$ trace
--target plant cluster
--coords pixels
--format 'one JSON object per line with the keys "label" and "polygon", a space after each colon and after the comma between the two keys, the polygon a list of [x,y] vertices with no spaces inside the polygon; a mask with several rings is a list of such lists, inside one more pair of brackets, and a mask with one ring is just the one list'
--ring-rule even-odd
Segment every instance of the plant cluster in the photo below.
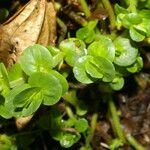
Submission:
{"label": "plant cluster", "polygon": [[[99,21],[97,20],[90,20],[82,27],[76,31],[76,36],[64,39],[56,46],[50,46],[46,47],[36,44],[25,49],[19,59],[18,63],[14,64],[10,70],[6,69],[3,63],[0,63],[0,116],[6,119],[32,116],[39,110],[40,106],[51,106],[49,113],[39,119],[38,126],[43,130],[47,130],[54,140],[58,141],[63,148],[68,148],[79,141],[83,137],[86,143],[79,150],[92,150],[90,143],[93,136],[97,119],[97,114],[92,117],[91,127],[84,116],[88,111],[86,104],[78,99],[75,89],[69,89],[69,74],[73,74],[72,78],[77,82],[87,85],[93,83],[95,83],[108,89],[108,106],[112,115],[113,125],[118,137],[110,143],[109,149],[114,150],[119,147],[128,142],[138,150],[143,150],[144,148],[136,142],[134,138],[129,134],[125,135],[121,129],[116,109],[110,95],[112,91],[117,91],[122,89],[125,82],[125,78],[131,74],[139,72],[143,66],[143,61],[138,48],[137,43],[146,40],[148,41],[150,34],[150,9],[150,2],[145,0],[138,1],[136,0],[131,1],[125,0],[125,8],[117,4],[115,5],[116,19],[116,26],[117,30],[124,29],[123,32],[112,34],[105,34],[98,29]],[[65,115],[54,105],[61,100],[65,101],[65,104],[68,103],[74,108],[74,111],[66,105],[66,113]],[[0,138],[0,142],[6,140],[4,147],[6,147],[12,144],[14,147],[11,149],[17,149],[13,144],[13,140],[5,135],[1,135]],[[85,12],[89,18],[90,15],[88,10],[86,13],[86,4],[83,0]],[[63,68],[69,68],[69,72]]]}
{"label": "plant cluster", "polygon": [[[144,40],[145,38],[149,38],[150,34],[150,18],[149,16],[150,12],[149,7],[150,9],[150,2],[148,1],[138,1],[135,0],[131,1],[126,1],[127,8],[122,7],[117,4],[115,6],[115,11],[117,15],[117,26],[119,30],[121,27],[122,26],[128,30],[130,36],[133,41],[140,42]],[[136,9],[139,8],[141,9]]]}

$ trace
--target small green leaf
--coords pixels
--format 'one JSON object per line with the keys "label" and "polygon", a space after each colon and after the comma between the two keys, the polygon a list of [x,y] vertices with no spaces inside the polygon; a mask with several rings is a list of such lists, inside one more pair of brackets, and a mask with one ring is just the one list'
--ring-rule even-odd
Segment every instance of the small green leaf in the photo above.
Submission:
{"label": "small green leaf", "polygon": [[64,76],[62,76],[59,72],[52,70],[51,69],[50,74],[51,74],[56,77],[59,81],[62,87],[62,95],[66,94],[64,93],[68,91],[69,86],[67,81]]}
{"label": "small green leaf", "polygon": [[112,141],[109,147],[110,150],[115,150],[122,146],[123,146],[123,141],[119,139],[116,139],[112,140]]}
{"label": "small green leaf", "polygon": [[141,17],[146,19],[150,19],[150,15],[148,14],[150,14],[150,10],[146,9],[143,9],[138,12]]}
{"label": "small green leaf", "polygon": [[91,77],[101,79],[103,76],[102,72],[101,74],[101,69],[96,65],[90,61],[87,61],[85,64],[86,71]]}
{"label": "small green leaf", "polygon": [[75,63],[78,59],[79,58],[84,55],[85,55],[85,45],[83,41],[79,39],[75,38],[71,38],[67,39],[63,41],[60,43],[59,47],[65,54],[65,60],[70,66],[74,66]]}
{"label": "small green leaf", "polygon": [[[102,57],[98,56],[96,57],[92,58],[94,59],[89,59],[89,62],[93,65],[93,69],[95,66],[95,69],[100,73],[98,74],[102,74],[103,76],[102,80],[105,82],[109,82],[113,80],[115,76],[115,70],[114,66],[111,61]],[[92,73],[93,72],[90,72],[91,77],[93,74],[96,75],[93,73],[97,73],[96,72]],[[88,70],[88,72],[91,71],[92,71],[93,70]]]}
{"label": "small green leaf", "polygon": [[133,27],[131,27],[129,31],[131,39],[134,41],[139,42],[143,41],[145,39],[145,35],[144,35],[139,31],[135,28]]}
{"label": "small green leaf", "polygon": [[84,28],[79,28],[81,29],[77,30],[76,35],[76,37],[82,40],[84,40],[85,43],[90,43],[95,39],[96,35],[94,31],[95,30],[89,30],[89,28],[87,27],[82,27]]}
{"label": "small green leaf", "polygon": [[90,21],[89,21],[87,25],[86,25],[89,30],[93,30],[96,26],[98,22],[98,20],[92,20]]}
{"label": "small green leaf", "polygon": [[15,115],[17,118],[18,116],[16,115],[20,115],[20,113],[16,113],[14,112],[15,108],[14,103],[13,105],[13,100],[16,96],[16,95],[20,93],[26,89],[30,88],[31,87],[27,84],[24,84],[17,86],[11,90],[7,96],[6,96],[5,100],[5,104],[4,105],[6,108],[6,110],[9,110],[10,116],[11,117]]}
{"label": "small green leaf", "polygon": [[31,88],[26,89],[22,91],[15,96],[13,100],[13,103],[15,107],[22,107],[26,106],[25,107],[29,105],[32,101],[34,101],[38,99],[42,99],[42,95],[40,91],[40,88],[35,87],[31,87]]}
{"label": "small green leaf", "polygon": [[75,129],[79,132],[84,132],[88,129],[89,125],[88,127],[88,121],[86,119],[82,118],[82,119],[77,120],[75,124]]}
{"label": "small green leaf", "polygon": [[82,40],[86,43],[90,43],[95,39],[96,35],[94,29],[96,26],[98,22],[97,20],[91,20],[93,21],[89,21],[87,25],[83,27],[78,29],[76,33],[76,37]]}
{"label": "small green leaf", "polygon": [[36,87],[40,88],[43,96],[43,104],[46,105],[53,105],[59,101],[61,96],[62,96],[62,87],[60,82],[58,78],[54,77],[52,74],[37,72],[35,73],[30,76],[28,81],[31,86],[32,87]]}
{"label": "small green leaf", "polygon": [[125,27],[129,29],[132,25],[136,25],[141,23],[142,21],[142,19],[139,14],[135,13],[128,13],[130,14],[126,14],[123,18],[122,23]]}
{"label": "small green leaf", "polygon": [[25,81],[24,77],[23,72],[20,66],[20,64],[14,64],[8,72],[8,76],[10,87],[13,88],[16,86],[23,84],[25,82],[24,79]]}
{"label": "small green leaf", "polygon": [[40,88],[30,88],[23,90],[23,91],[16,95],[14,99],[13,98],[13,103],[16,108],[18,108],[22,107],[22,111],[21,109],[18,111],[21,111],[21,117],[23,117],[31,115],[38,109],[42,102],[43,98],[42,94],[40,90]]}
{"label": "small green leaf", "polygon": [[138,50],[132,46],[129,39],[121,37],[118,37],[114,42],[114,43],[116,50],[116,55],[114,63],[118,65],[119,66],[128,66],[132,64],[136,61],[137,53],[138,55]]}
{"label": "small green leaf", "polygon": [[8,109],[3,105],[0,105],[0,116],[1,116],[6,119],[8,119],[12,117],[12,115]]}
{"label": "small green leaf", "polygon": [[8,78],[8,74],[6,69],[3,63],[0,63],[0,89],[1,95],[5,97],[8,93],[10,90]]}
{"label": "small green leaf", "polygon": [[112,89],[117,91],[118,90],[122,89],[124,85],[124,78],[120,77],[115,77],[114,79],[110,84],[110,85]]}
{"label": "small green leaf", "polygon": [[36,99],[32,101],[28,106],[23,108],[21,115],[21,117],[25,117],[31,115],[37,111],[37,110],[40,106],[42,102],[42,99]]}
{"label": "small green leaf", "polygon": [[100,36],[100,40],[92,43],[92,44],[89,45],[88,50],[88,54],[94,56],[100,56],[110,60],[111,61],[113,61],[115,57],[115,48],[113,43],[110,38],[109,38],[105,36]]}
{"label": "small green leaf", "polygon": [[93,79],[87,74],[85,66],[86,62],[90,59],[91,59],[91,56],[86,55],[88,56],[84,56],[80,58],[79,58],[75,64],[74,69],[73,67],[73,72],[75,77],[79,82],[87,84],[92,83],[93,83]]}
{"label": "small green leaf", "polygon": [[62,52],[60,52],[54,56],[53,57],[53,63],[54,61],[53,67],[55,67],[60,64],[63,60],[64,56],[64,53]]}
{"label": "small green leaf", "polygon": [[82,27],[84,28],[79,28],[76,33],[76,37],[82,40],[86,39],[88,37],[89,33],[89,29],[86,27]]}
{"label": "small green leaf", "polygon": [[53,46],[49,45],[47,48],[50,52],[52,56],[54,56],[60,53],[60,50],[57,48]]}
{"label": "small green leaf", "polygon": [[149,37],[150,35],[150,20],[148,19],[143,18],[143,21],[140,25],[139,23],[140,29],[144,29],[142,31],[144,30],[147,37]]}
{"label": "small green leaf", "polygon": [[123,14],[127,14],[128,12],[128,10],[122,7],[117,4],[115,6],[115,11],[117,15],[121,13]]}
{"label": "small green leaf", "polygon": [[93,150],[93,148],[89,145],[87,146],[83,146],[78,150]]}
{"label": "small green leaf", "polygon": [[62,139],[60,141],[60,145],[65,148],[69,148],[70,147],[77,142],[78,142],[79,138],[80,140],[80,135],[71,134],[69,133],[65,133],[62,137]]}
{"label": "small green leaf", "polygon": [[26,74],[29,75],[30,75],[35,72],[47,72],[52,69],[53,65],[53,59],[49,51],[44,47],[40,45],[37,45],[36,43],[36,45],[28,47],[29,48],[26,48],[20,58],[20,63],[21,67]]}
{"label": "small green leaf", "polygon": [[141,70],[143,66],[143,61],[141,57],[138,57],[135,63],[128,67],[127,70],[128,71],[131,73],[133,73],[137,72]]}

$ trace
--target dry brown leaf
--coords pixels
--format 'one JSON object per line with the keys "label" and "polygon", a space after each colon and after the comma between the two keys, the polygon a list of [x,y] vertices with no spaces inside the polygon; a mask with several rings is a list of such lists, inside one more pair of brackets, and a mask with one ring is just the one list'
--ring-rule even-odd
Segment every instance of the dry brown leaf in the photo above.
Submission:
{"label": "dry brown leaf", "polygon": [[[0,59],[5,62],[7,61],[8,62],[4,64],[9,64],[10,67],[12,64],[12,59],[15,63],[16,62],[23,51],[23,50],[29,46],[37,43],[46,46],[49,44],[53,44],[54,45],[56,38],[56,12],[55,10],[52,2],[47,2],[47,0],[30,0],[26,5],[7,21],[3,24],[3,31],[1,35],[3,37],[2,35],[7,35],[7,43],[11,43],[10,44],[13,48],[11,52],[12,54],[4,47],[3,48],[0,40]],[[2,57],[4,58],[1,57],[1,53],[6,53],[7,50],[7,55],[4,56],[6,57],[10,57],[5,60],[2,60],[6,58]]]}

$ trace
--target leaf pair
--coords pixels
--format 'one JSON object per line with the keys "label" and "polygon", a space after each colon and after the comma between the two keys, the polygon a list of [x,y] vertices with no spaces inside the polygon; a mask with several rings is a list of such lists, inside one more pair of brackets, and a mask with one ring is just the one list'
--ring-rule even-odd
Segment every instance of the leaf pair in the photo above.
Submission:
{"label": "leaf pair", "polygon": [[[63,94],[68,90],[68,84],[65,78],[60,74],[56,71],[52,70],[54,66],[53,67],[54,62],[53,58],[50,52],[44,47],[39,45],[35,45],[29,47],[25,49],[21,57],[20,56],[19,64],[15,64],[8,73],[8,76],[4,75],[6,74],[4,69],[2,69],[2,77],[8,77],[8,80],[5,79],[3,84],[5,86],[8,84],[8,92],[5,94],[4,92],[5,99],[4,108],[6,112],[3,116],[7,117],[16,116],[16,117],[23,116],[28,116],[32,114],[39,108],[41,104],[48,105],[53,105],[57,103],[60,99]],[[4,91],[7,90],[7,88],[3,87]],[[13,89],[9,90],[9,85]],[[11,110],[8,114],[7,113],[7,110]],[[6,84],[5,82],[9,82]]]}
{"label": "leaf pair", "polygon": [[126,28],[129,29],[129,33],[132,40],[138,42],[142,41],[146,38],[144,37],[149,37],[150,33],[149,35],[150,27],[150,22],[149,24],[150,20],[149,15],[150,11],[148,10],[144,10],[144,9],[140,11],[136,12],[130,12],[124,8],[120,6],[118,5],[119,4],[115,5],[115,10],[117,14],[117,22],[118,26],[122,25]]}
{"label": "leaf pair", "polygon": [[115,76],[115,69],[113,65],[109,60],[99,56],[95,57],[89,55],[79,58],[73,69],[74,74],[78,81],[88,84],[88,83],[92,83],[96,80],[98,79],[102,79],[102,81],[107,82],[108,82],[112,81]]}

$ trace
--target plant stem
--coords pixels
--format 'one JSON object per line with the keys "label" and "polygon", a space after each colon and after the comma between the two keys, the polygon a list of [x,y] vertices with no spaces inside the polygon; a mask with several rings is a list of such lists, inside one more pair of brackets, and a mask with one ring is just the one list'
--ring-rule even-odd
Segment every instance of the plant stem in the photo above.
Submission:
{"label": "plant stem", "polygon": [[85,0],[80,0],[80,3],[87,18],[88,16],[88,19],[91,15],[91,13],[87,4]]}
{"label": "plant stem", "polygon": [[68,106],[66,106],[66,111],[69,117],[70,118],[75,119],[76,121],[76,119],[70,107]]}
{"label": "plant stem", "polygon": [[114,29],[116,25],[116,21],[114,12],[110,2],[108,1],[110,0],[102,0],[102,2],[108,13],[110,23],[110,27],[112,31]]}
{"label": "plant stem", "polygon": [[87,136],[86,141],[86,146],[90,145],[90,143],[94,135],[95,130],[97,122],[98,114],[96,113],[94,113],[91,120],[91,131],[89,135]]}
{"label": "plant stem", "polygon": [[112,124],[117,135],[125,144],[125,139],[123,131],[121,127],[119,119],[116,108],[111,96],[110,95],[108,101],[110,113],[112,118]]}
{"label": "plant stem", "polygon": [[137,150],[145,150],[145,149],[142,145],[138,143],[134,137],[130,134],[127,134],[126,137],[131,146],[132,146]]}
{"label": "plant stem", "polygon": [[91,123],[91,127],[93,130],[94,132],[96,127],[97,122],[98,114],[96,113],[94,113],[92,117]]}
{"label": "plant stem", "polygon": [[64,40],[65,37],[67,32],[67,28],[63,21],[59,18],[56,19],[58,20],[56,20],[61,29],[61,33],[59,39],[58,38],[58,43],[59,43],[63,40]]}

